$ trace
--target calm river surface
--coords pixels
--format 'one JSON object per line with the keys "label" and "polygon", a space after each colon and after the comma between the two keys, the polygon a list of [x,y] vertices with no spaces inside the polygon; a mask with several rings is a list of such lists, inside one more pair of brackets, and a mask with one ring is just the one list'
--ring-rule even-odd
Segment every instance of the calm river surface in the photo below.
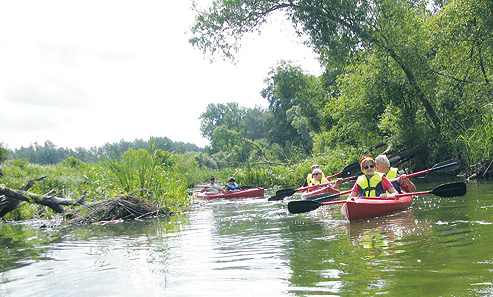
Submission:
{"label": "calm river surface", "polygon": [[[390,216],[352,223],[342,220],[340,205],[322,207],[309,213],[293,215],[287,212],[287,200],[279,202],[270,202],[265,199],[198,201],[193,212],[172,217],[112,224],[69,227],[52,226],[42,227],[47,222],[0,223],[0,296],[296,296],[328,295],[333,296],[493,296],[493,183],[467,182],[468,192],[464,197],[442,198],[431,195],[423,195],[415,199],[413,205],[409,210]],[[431,190],[440,184],[417,181],[419,191]]]}

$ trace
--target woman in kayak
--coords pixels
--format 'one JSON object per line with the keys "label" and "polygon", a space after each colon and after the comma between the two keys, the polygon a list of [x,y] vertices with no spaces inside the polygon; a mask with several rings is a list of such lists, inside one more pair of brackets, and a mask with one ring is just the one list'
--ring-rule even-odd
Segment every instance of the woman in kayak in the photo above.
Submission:
{"label": "woman in kayak", "polygon": [[[308,174],[306,179],[303,184],[303,187],[309,186],[313,178],[313,173],[315,169],[321,170],[319,166],[320,165],[315,164],[311,166],[311,172]],[[322,179],[326,177],[325,176],[323,172],[322,173]]]}
{"label": "woman in kayak", "polygon": [[311,186],[329,182],[327,178],[325,177],[323,171],[318,168],[317,168],[312,171],[312,177],[309,183],[309,186]]}
{"label": "woman in kayak", "polygon": [[391,182],[384,176],[384,174],[376,171],[376,163],[374,159],[369,156],[364,156],[360,161],[361,170],[365,175],[359,176],[353,187],[350,195],[348,199],[365,196],[366,197],[393,198],[395,194],[399,194],[393,186]]}
{"label": "woman in kayak", "polygon": [[325,176],[322,170],[318,169],[316,169],[312,172],[312,176],[313,176],[309,184],[309,186],[316,186],[322,184],[326,184],[330,186],[336,190],[341,179],[337,179],[334,184],[334,182],[328,180]]}
{"label": "woman in kayak", "polygon": [[393,185],[396,190],[400,193],[401,189],[406,192],[415,192],[416,188],[414,184],[410,181],[406,174],[398,175],[398,168],[392,167],[390,166],[390,162],[386,155],[380,155],[375,158],[376,167],[377,171],[383,173],[387,178]]}
{"label": "woman in kayak", "polygon": [[224,190],[225,191],[240,191],[241,189],[237,183],[235,181],[234,177],[230,177],[227,184],[225,185]]}

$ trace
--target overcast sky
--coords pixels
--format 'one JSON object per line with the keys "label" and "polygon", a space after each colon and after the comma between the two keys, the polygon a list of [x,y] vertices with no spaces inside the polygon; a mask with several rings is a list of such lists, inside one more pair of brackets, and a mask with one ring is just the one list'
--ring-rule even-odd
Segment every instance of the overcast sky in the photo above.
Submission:
{"label": "overcast sky", "polygon": [[[194,16],[190,0],[168,1],[151,0],[127,1],[16,0],[0,2],[0,143],[11,149],[37,142],[42,145],[47,139],[60,147],[72,148],[81,147],[88,148],[122,140],[148,139],[152,136],[193,143],[203,147],[209,143],[200,136],[200,115],[209,103],[237,102],[244,107],[267,106],[267,102],[259,95],[269,71],[281,59],[293,61],[309,73],[319,75],[321,71],[312,51],[300,43],[289,23],[276,22],[265,27],[261,36],[253,35],[245,41],[245,45],[237,56],[237,65],[221,61],[210,63],[209,59],[189,44],[187,32],[192,24]],[[200,0],[203,6],[212,0]]]}

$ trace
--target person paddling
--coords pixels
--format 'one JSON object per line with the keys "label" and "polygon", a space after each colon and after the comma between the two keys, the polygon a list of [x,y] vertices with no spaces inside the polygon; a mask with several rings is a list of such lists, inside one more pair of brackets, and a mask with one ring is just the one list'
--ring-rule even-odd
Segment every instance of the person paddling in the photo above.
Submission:
{"label": "person paddling", "polygon": [[215,184],[215,178],[214,176],[210,176],[209,180],[209,184],[205,186],[204,187],[201,191],[201,192],[205,192],[208,194],[216,194],[221,192],[222,190],[221,186]]}
{"label": "person paddling", "polygon": [[322,171],[318,168],[317,168],[313,170],[311,175],[312,177],[309,183],[309,186],[319,185],[320,184],[329,182]]}
{"label": "person paddling", "polygon": [[359,161],[361,169],[364,175],[359,176],[352,189],[350,195],[347,199],[352,199],[358,197],[370,197],[389,198],[393,198],[398,192],[393,186],[391,182],[384,176],[384,174],[376,171],[376,163],[374,159],[369,156],[365,156]]}
{"label": "person paddling", "polygon": [[[319,170],[321,170],[319,166],[320,165],[315,164],[311,166],[311,172],[308,174],[307,175],[306,179],[303,184],[303,187],[309,186],[313,178],[313,172],[318,169]],[[322,173],[322,178],[325,178],[325,176],[323,172]]]}
{"label": "person paddling", "polygon": [[235,181],[234,177],[230,177],[228,180],[228,183],[225,185],[224,190],[225,191],[240,191],[241,189],[237,183]]}
{"label": "person paddling", "polygon": [[383,173],[387,178],[393,185],[396,190],[400,193],[402,192],[401,189],[406,192],[416,192],[416,188],[414,184],[409,179],[406,174],[398,175],[398,168],[390,166],[390,162],[386,155],[380,155],[375,158],[376,167],[377,171]]}

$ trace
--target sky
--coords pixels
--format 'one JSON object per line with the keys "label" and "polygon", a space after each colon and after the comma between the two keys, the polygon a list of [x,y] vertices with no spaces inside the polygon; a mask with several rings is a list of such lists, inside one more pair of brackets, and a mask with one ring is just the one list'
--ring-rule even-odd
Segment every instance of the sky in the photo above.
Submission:
{"label": "sky", "polygon": [[[236,64],[218,59],[211,64],[210,59],[188,42],[190,35],[189,30],[194,20],[194,13],[191,9],[191,0],[168,1],[148,0],[133,1],[95,0],[76,1],[70,0],[17,0],[13,1],[0,1],[0,144],[9,149],[26,147],[36,142],[42,146],[47,140],[59,147],[69,148],[101,146],[105,144],[138,139],[147,140],[151,137],[166,137],[172,140],[193,143],[201,147],[210,143],[200,135],[200,117],[209,103],[237,102],[242,107],[268,106],[267,101],[260,94],[269,71],[281,60],[289,60],[310,74],[321,75],[321,69],[312,50],[301,43],[289,22],[277,18],[263,28],[261,35],[251,34],[244,40],[242,49],[236,56]],[[200,7],[207,7],[213,0],[199,0]]]}

